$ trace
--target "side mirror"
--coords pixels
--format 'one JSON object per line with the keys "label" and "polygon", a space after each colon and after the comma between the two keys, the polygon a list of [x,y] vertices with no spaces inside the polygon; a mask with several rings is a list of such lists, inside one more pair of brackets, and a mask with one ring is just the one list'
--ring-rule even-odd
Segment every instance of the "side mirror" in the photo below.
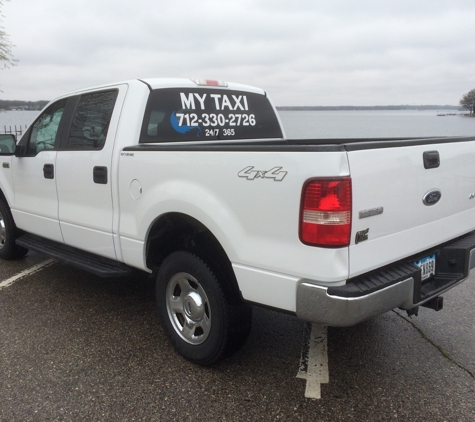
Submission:
{"label": "side mirror", "polygon": [[14,153],[16,149],[16,144],[14,135],[10,134],[0,134],[0,155],[5,155]]}
{"label": "side mirror", "polygon": [[26,146],[22,144],[17,144],[14,150],[14,155],[17,157],[24,157],[26,154]]}

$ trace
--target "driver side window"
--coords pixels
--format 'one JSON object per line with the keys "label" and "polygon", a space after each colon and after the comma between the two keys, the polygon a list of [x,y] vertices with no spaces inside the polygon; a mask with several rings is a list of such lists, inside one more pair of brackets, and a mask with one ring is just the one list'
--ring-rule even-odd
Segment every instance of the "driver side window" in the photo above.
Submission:
{"label": "driver side window", "polygon": [[59,125],[67,100],[65,99],[52,104],[36,121],[33,125],[28,145],[28,151],[26,155],[33,156],[44,150],[50,150],[55,148]]}

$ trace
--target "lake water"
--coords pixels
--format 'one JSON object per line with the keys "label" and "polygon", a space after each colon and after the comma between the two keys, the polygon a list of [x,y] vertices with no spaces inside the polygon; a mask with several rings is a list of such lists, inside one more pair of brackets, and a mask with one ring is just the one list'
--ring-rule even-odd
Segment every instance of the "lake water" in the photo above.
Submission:
{"label": "lake water", "polygon": [[0,111],[0,133],[4,133],[6,131],[11,132],[15,132],[15,125],[18,132],[21,129],[23,133],[25,131],[25,127],[30,125],[33,121],[39,114],[39,111]]}
{"label": "lake water", "polygon": [[[475,136],[475,118],[470,118],[459,116],[437,116],[438,111],[417,111],[409,110],[385,111],[283,111],[279,112],[287,137],[296,139],[309,138],[349,138],[382,137],[465,136]],[[3,132],[4,128],[29,125],[40,112],[34,111],[6,111],[0,113],[0,131]],[[441,109],[438,113],[444,113]]]}
{"label": "lake water", "polygon": [[[407,110],[387,111],[280,111],[279,114],[288,138],[363,138],[386,137],[465,136],[475,136],[475,119],[461,116],[437,116],[438,111],[425,111]],[[451,111],[447,113],[455,113]]]}

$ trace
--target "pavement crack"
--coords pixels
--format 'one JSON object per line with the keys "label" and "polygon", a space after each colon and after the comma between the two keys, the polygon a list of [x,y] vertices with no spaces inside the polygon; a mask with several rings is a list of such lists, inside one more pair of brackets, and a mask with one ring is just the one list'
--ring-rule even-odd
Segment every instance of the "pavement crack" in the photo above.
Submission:
{"label": "pavement crack", "polygon": [[455,359],[451,357],[449,353],[445,351],[442,347],[437,344],[426,335],[411,319],[409,319],[395,310],[392,310],[395,314],[413,326],[419,333],[423,339],[424,339],[441,353],[441,355],[459,368],[465,372],[471,377],[475,380],[475,374],[455,360]]}

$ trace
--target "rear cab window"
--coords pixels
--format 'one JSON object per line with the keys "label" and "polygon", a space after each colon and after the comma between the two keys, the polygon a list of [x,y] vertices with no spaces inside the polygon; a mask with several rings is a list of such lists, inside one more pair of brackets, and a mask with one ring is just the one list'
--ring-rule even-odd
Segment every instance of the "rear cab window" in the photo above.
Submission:
{"label": "rear cab window", "polygon": [[283,136],[278,119],[272,106],[265,95],[251,92],[223,89],[195,88],[165,88],[153,90],[150,94],[147,104],[141,131],[140,143],[179,142],[248,139],[282,138]]}

